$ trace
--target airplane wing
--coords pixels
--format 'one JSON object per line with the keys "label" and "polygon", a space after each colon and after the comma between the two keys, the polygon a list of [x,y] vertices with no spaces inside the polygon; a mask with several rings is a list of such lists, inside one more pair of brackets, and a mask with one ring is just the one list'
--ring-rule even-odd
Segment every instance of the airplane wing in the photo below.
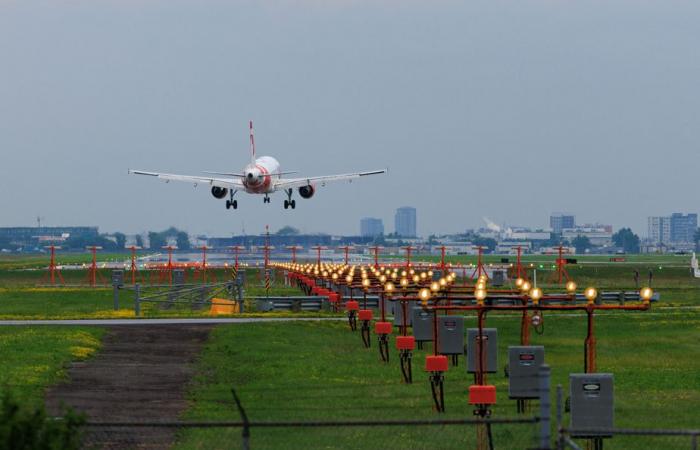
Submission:
{"label": "airplane wing", "polygon": [[244,188],[242,181],[237,178],[221,178],[197,176],[182,175],[134,170],[129,169],[130,174],[144,175],[158,178],[167,182],[172,181],[178,181],[190,183],[195,185],[202,184],[224,188],[235,189],[240,189]]}
{"label": "airplane wing", "polygon": [[275,189],[285,189],[303,186],[315,183],[320,183],[324,186],[326,182],[339,181],[349,181],[366,176],[387,173],[387,169],[382,170],[334,175],[300,178],[280,179],[275,182]]}

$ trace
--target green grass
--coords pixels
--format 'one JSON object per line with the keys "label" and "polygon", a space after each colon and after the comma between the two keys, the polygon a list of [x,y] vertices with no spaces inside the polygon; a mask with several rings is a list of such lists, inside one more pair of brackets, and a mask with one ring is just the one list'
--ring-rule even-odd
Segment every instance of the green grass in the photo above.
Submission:
{"label": "green grass", "polygon": [[[321,323],[254,324],[217,327],[199,362],[197,378],[190,394],[192,405],[185,418],[204,420],[238,420],[239,416],[231,398],[230,389],[235,387],[251,420],[296,420],[434,418],[427,376],[422,370],[425,351],[417,351],[414,357],[414,385],[402,384],[395,349],[390,364],[380,363],[375,340],[370,350],[362,348],[359,334],[350,332],[346,323]],[[696,312],[660,314],[628,313],[601,314],[596,321],[598,341],[598,371],[615,373],[616,425],[620,427],[700,427],[700,348],[696,342],[700,331],[700,314]],[[473,430],[453,426],[439,430],[419,428],[397,430],[365,429],[254,429],[252,441],[255,448],[454,448],[472,445]],[[582,350],[586,324],[584,317],[555,316],[547,314],[544,335],[534,335],[531,343],[545,345],[547,362],[552,366],[553,384],[568,385],[568,373],[582,372],[583,358]],[[449,370],[446,376],[446,418],[471,417],[472,409],[467,403],[467,388],[471,382],[461,360],[460,366]],[[490,314],[487,325],[499,328],[499,366],[505,365],[507,345],[519,343],[519,317]],[[535,431],[529,426],[493,428],[498,448],[525,448],[534,444],[526,440]],[[498,387],[498,403],[494,409],[494,417],[512,417],[516,414],[514,402],[507,399],[507,381],[500,372],[490,376],[489,381]],[[204,448],[198,444],[217,437],[206,432],[192,432],[183,436],[182,448]],[[238,439],[238,430],[228,437]],[[468,326],[473,326],[474,320],[468,319]]]}
{"label": "green grass", "polygon": [[23,404],[38,405],[43,399],[45,389],[61,380],[65,375],[65,367],[70,361],[88,359],[100,346],[100,341],[104,331],[96,327],[21,327],[0,327],[0,389],[11,391],[15,399]]}

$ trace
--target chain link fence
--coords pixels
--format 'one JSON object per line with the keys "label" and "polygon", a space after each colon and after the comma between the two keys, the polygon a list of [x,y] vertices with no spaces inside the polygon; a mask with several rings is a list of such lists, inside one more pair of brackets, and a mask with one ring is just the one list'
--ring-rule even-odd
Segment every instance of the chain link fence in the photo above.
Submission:
{"label": "chain link fence", "polygon": [[538,418],[487,419],[355,421],[253,422],[184,422],[156,423],[86,423],[83,428],[83,448],[90,449],[240,449],[391,449],[400,448],[423,449],[519,449],[536,448],[538,440]]}
{"label": "chain link fence", "polygon": [[[651,449],[676,450],[697,450],[700,439],[700,430],[625,429],[595,430],[588,430],[584,433],[569,429],[562,429],[559,434],[557,444],[557,450],[600,450],[604,449],[625,450]],[[584,437],[594,435],[604,437]]]}

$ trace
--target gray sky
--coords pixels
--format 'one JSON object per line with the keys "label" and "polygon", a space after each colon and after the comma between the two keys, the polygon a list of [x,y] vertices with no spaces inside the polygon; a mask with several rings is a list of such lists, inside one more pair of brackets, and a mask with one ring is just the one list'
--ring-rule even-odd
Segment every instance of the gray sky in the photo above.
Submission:
{"label": "gray sky", "polygon": [[[360,216],[383,217],[387,231],[393,230],[393,210],[406,204],[417,207],[419,234],[459,231],[481,225],[481,216],[514,225],[547,226],[550,211],[575,212],[578,222],[600,221],[646,233],[646,217],[680,211],[698,212],[700,111],[700,1],[592,0],[435,1],[359,0],[196,1],[192,0],[0,0],[0,226],[32,225],[39,213],[48,225],[95,224],[105,231],[135,232],[174,225],[194,233],[227,234],[261,232],[267,223],[274,231],[287,223],[310,232],[358,233]],[[298,198],[296,211],[282,209],[283,195],[277,194],[267,206],[259,196],[240,196],[238,211],[228,211],[203,188],[127,175],[128,168],[197,174],[202,170],[239,171],[248,160],[247,119],[255,120],[258,153],[275,156],[285,169],[315,175],[390,167],[390,175],[326,186],[309,202]]]}

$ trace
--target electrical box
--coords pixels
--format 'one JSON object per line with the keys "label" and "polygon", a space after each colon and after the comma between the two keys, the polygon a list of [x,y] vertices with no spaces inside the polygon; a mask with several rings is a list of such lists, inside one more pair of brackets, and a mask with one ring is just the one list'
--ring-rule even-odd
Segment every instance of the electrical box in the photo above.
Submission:
{"label": "electrical box", "polygon": [[464,317],[458,316],[438,316],[438,353],[446,355],[463,354],[464,350]]}
{"label": "electrical box", "polygon": [[113,270],[112,273],[112,285],[115,287],[120,287],[124,285],[124,271],[122,270]]}
{"label": "electrical box", "polygon": [[245,283],[246,278],[246,274],[245,270],[239,270],[236,275],[237,275],[235,281],[237,286],[243,286]]}
{"label": "electrical box", "polygon": [[540,366],[544,363],[544,346],[508,346],[509,362],[508,369],[509,375],[509,398],[514,399],[528,399],[539,398],[539,379],[538,374]]}
{"label": "electrical box", "polygon": [[433,272],[432,280],[435,281],[439,281],[439,280],[443,275],[443,274],[442,270],[436,269],[434,269]]}
{"label": "electrical box", "polygon": [[494,270],[492,273],[491,281],[491,285],[494,286],[503,286],[505,282],[505,275],[504,271],[500,270]]}
{"label": "electrical box", "polygon": [[184,283],[185,274],[183,269],[174,269],[172,272],[172,281],[173,285],[183,285]]}
{"label": "electrical box", "polygon": [[[481,337],[483,341],[483,360],[484,368],[483,372],[494,373],[498,371],[497,362],[498,347],[497,346],[497,329],[493,328],[483,328]],[[472,373],[477,372],[478,364],[481,360],[479,341],[479,328],[469,328],[467,331],[467,372]]]}
{"label": "electrical box", "polygon": [[421,307],[414,307],[411,310],[411,315],[413,330],[413,334],[417,342],[433,341],[433,320],[434,312],[432,311],[426,310]]}
{"label": "electrical box", "polygon": [[613,428],[614,408],[613,374],[603,373],[590,373],[588,374],[570,374],[570,427],[575,433],[571,433],[572,437],[603,437],[611,435],[600,431]]}
{"label": "electrical box", "polygon": [[[392,301],[393,307],[394,325],[399,326],[403,325],[403,309],[402,302],[398,301]],[[407,321],[407,325],[410,326],[412,325],[412,318],[410,312],[415,305],[417,301],[407,301],[406,303]]]}

